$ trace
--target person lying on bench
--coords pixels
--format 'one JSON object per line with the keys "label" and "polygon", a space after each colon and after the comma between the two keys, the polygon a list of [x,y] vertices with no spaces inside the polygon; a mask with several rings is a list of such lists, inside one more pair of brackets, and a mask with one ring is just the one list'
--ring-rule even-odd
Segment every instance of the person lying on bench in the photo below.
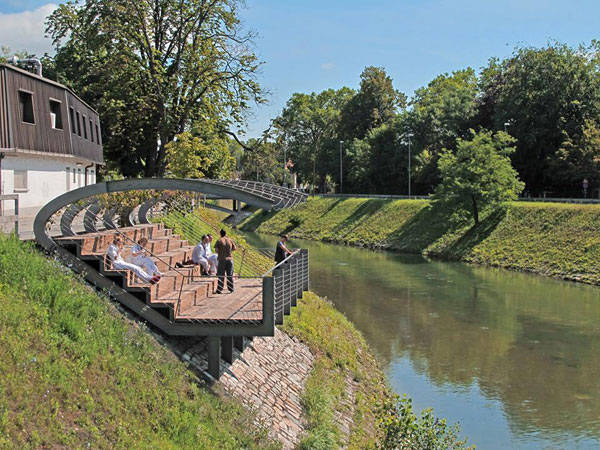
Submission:
{"label": "person lying on bench", "polygon": [[118,234],[113,238],[113,243],[107,248],[107,256],[112,264],[112,269],[119,270],[130,270],[138,277],[144,281],[153,284],[157,283],[161,277],[151,276],[140,267],[134,264],[126,262],[123,258],[121,254],[123,247],[123,240]]}

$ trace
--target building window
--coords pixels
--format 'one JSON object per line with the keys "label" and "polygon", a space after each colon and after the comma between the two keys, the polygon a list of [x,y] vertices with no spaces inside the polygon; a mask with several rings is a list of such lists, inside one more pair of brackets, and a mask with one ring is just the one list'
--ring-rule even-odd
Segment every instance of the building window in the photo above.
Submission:
{"label": "building window", "polygon": [[55,129],[63,129],[62,117],[61,108],[61,102],[54,100],[49,100],[50,106],[50,115],[51,127]]}
{"label": "building window", "polygon": [[98,125],[97,124],[95,125],[96,135],[97,143],[99,144],[101,143],[99,131]]}
{"label": "building window", "polygon": [[76,183],[77,179],[76,181],[76,170],[74,167],[72,170],[72,182],[75,183]]}
{"label": "building window", "polygon": [[35,124],[33,105],[33,94],[28,92],[23,91],[19,91],[19,101],[22,121],[26,123]]}
{"label": "building window", "polygon": [[14,191],[25,191],[28,189],[27,182],[27,170],[15,170],[13,171],[14,175]]}
{"label": "building window", "polygon": [[77,133],[80,137],[82,135],[81,130],[80,114],[77,110],[76,115]]}
{"label": "building window", "polygon": [[87,127],[87,123],[86,116],[84,115],[82,115],[83,126],[84,138],[87,139],[88,139]]}
{"label": "building window", "polygon": [[71,127],[71,131],[74,135],[76,133],[76,129],[75,116],[73,107],[70,107],[69,110]]}
{"label": "building window", "polygon": [[91,142],[94,142],[94,138],[93,125],[91,118],[89,121],[89,125],[90,137]]}

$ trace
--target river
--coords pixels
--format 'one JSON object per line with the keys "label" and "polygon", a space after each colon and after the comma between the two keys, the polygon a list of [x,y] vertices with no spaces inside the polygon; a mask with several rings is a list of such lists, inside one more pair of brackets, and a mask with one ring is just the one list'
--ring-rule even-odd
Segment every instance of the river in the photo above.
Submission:
{"label": "river", "polygon": [[[393,389],[412,398],[416,411],[432,406],[437,415],[461,426],[461,434],[481,449],[532,448],[600,448],[600,288],[505,270],[428,260],[419,256],[380,252],[302,240],[291,240],[290,246],[308,248],[310,252],[311,289],[320,295],[328,297],[362,332],[378,359]],[[273,236],[247,234],[248,242],[259,247],[273,247],[277,239]]]}

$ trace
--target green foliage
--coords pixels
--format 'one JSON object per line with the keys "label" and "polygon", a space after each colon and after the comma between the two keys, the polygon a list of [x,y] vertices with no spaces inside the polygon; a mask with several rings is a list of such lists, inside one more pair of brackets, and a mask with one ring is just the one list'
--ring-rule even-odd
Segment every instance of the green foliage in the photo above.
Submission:
{"label": "green foliage", "polygon": [[240,159],[239,167],[241,174],[241,178],[250,180],[254,179],[278,184],[282,181],[283,171],[283,154],[280,149],[275,143],[263,140],[249,139],[246,145],[255,150],[251,151],[245,150]]}
{"label": "green foliage", "polygon": [[231,177],[235,166],[235,159],[230,155],[228,140],[213,133],[204,132],[202,136],[189,132],[185,132],[177,135],[175,139],[166,145],[167,167],[168,173],[177,178],[204,178],[219,179]]}
{"label": "green foliage", "polygon": [[148,176],[163,175],[167,163],[165,145],[178,134],[197,125],[210,126],[222,131],[235,124],[242,124],[250,101],[263,101],[260,87],[254,79],[259,63],[251,48],[251,35],[243,31],[238,18],[239,0],[220,0],[208,2],[202,0],[147,2],[132,0],[86,0],[82,2],[63,2],[49,17],[47,31],[58,47],[55,59],[58,77],[67,83],[100,113],[103,123],[105,155],[110,164],[121,169],[125,176],[144,175]]}
{"label": "green foliage", "polygon": [[301,181],[308,182],[315,187],[324,185],[325,176],[333,171],[331,164],[336,162],[337,158],[332,158],[339,150],[339,143],[337,132],[341,111],[354,94],[354,91],[348,88],[337,90],[329,89],[319,93],[304,94],[296,93],[288,101],[280,116],[276,118],[274,122],[281,145],[286,146],[287,154],[292,160],[295,165],[294,170],[300,174]]}
{"label": "green foliage", "polygon": [[424,410],[419,418],[413,411],[411,400],[405,397],[400,400],[398,396],[393,396],[386,402],[380,423],[384,436],[380,448],[387,449],[441,450],[466,448],[466,440],[458,440],[459,425],[448,426],[445,419],[439,419],[434,416],[431,409]]}
{"label": "green foliage", "polygon": [[[517,139],[517,149],[513,157],[515,167],[530,192],[539,194],[544,190],[560,190],[561,194],[570,187],[555,183],[563,166],[554,170],[549,163],[567,136],[577,141],[588,120],[598,121],[600,109],[600,74],[598,70],[598,45],[594,44],[588,47],[572,48],[564,44],[553,43],[541,48],[519,47],[511,57],[503,61],[492,59],[488,67],[483,71],[481,79],[482,126],[502,131],[506,122],[509,133]],[[569,184],[579,193],[581,177],[570,180]]]}
{"label": "green foliage", "polygon": [[516,199],[519,193],[523,190],[524,184],[518,180],[517,173],[512,167],[509,156],[514,151],[514,147],[510,147],[516,140],[503,132],[493,133],[486,131],[477,133],[473,132],[472,138],[468,140],[458,139],[456,153],[446,150],[439,159],[438,165],[442,180],[436,189],[435,200],[445,209],[453,209],[458,215],[463,211],[471,211],[476,225],[479,223],[479,213],[487,208],[495,208],[504,202]]}
{"label": "green foliage", "polygon": [[365,68],[361,74],[360,89],[343,108],[340,127],[340,136],[347,140],[364,138],[369,131],[382,125],[395,117],[399,109],[406,107],[406,95],[394,89],[391,78],[382,67],[369,66]]}
{"label": "green foliage", "polygon": [[217,397],[167,349],[157,343],[143,327],[124,318],[105,297],[100,297],[60,264],[44,257],[30,245],[0,235],[0,447],[13,448],[82,447],[103,448],[278,448],[253,423],[254,417],[234,401]]}
{"label": "green foliage", "polygon": [[314,367],[306,383],[302,398],[305,414],[308,424],[308,431],[301,443],[300,448],[337,448],[344,442],[334,416],[335,412],[344,410],[343,404],[348,401],[347,384],[357,380],[354,402],[353,424],[346,446],[351,449],[374,448],[380,436],[377,427],[377,414],[390,392],[384,382],[384,378],[362,335],[356,329],[331,303],[311,293],[305,293],[298,305],[284,321],[283,331],[304,341],[316,356]]}

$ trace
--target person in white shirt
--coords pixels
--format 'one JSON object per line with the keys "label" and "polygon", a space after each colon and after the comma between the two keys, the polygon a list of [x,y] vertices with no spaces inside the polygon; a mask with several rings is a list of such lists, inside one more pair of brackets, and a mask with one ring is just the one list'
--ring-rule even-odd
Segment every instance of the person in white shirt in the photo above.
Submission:
{"label": "person in white shirt", "polygon": [[197,265],[200,265],[204,272],[207,273],[209,272],[209,263],[206,257],[205,246],[204,244],[207,240],[207,236],[203,235],[200,242],[194,247],[192,254],[192,262]]}
{"label": "person in white shirt", "polygon": [[148,242],[147,238],[143,237],[133,246],[132,251],[132,255],[131,262],[136,265],[141,267],[148,273],[160,277],[161,273],[155,263],[149,255],[145,247]]}
{"label": "person in white shirt", "polygon": [[121,254],[123,247],[123,240],[118,234],[113,238],[113,243],[109,245],[107,252],[107,256],[111,263],[114,270],[130,270],[135,273],[135,275],[144,281],[153,284],[157,283],[160,278],[156,276],[152,276],[147,273],[139,266],[125,261]]}
{"label": "person in white shirt", "polygon": [[212,252],[211,247],[211,243],[213,239],[212,235],[210,234],[206,235],[207,240],[204,245],[205,251],[205,257],[209,264],[209,275],[216,275],[217,269],[218,259],[218,255]]}

